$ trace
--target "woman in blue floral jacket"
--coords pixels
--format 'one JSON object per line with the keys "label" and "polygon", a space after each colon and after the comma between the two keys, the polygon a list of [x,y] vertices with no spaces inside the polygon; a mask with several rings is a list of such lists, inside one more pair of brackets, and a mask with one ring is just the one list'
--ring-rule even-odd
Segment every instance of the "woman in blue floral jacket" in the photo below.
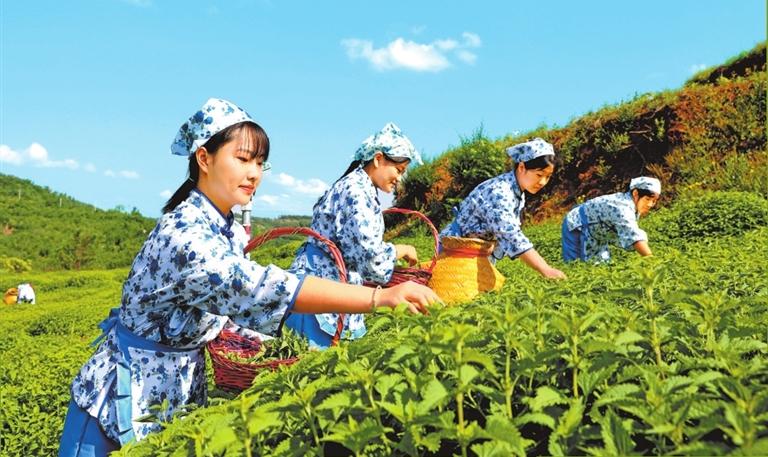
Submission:
{"label": "woman in blue floral jacket", "polygon": [[[339,247],[348,271],[348,283],[361,284],[366,281],[385,285],[391,277],[397,259],[405,259],[412,265],[418,261],[415,247],[408,245],[397,245],[383,241],[384,223],[381,207],[376,190],[392,193],[412,161],[421,162],[420,155],[409,140],[394,123],[387,123],[382,130],[366,139],[358,149],[348,169],[316,203],[313,210],[312,229],[330,240]],[[332,338],[336,332],[338,315],[331,313],[317,315],[293,314],[286,320],[286,325],[308,338],[311,347],[324,348],[330,346]],[[309,238],[298,250],[291,271],[338,280],[338,271],[326,247],[313,238]],[[360,338],[366,331],[363,314],[347,314],[345,319],[342,337],[350,339]]]}
{"label": "woman in blue floral jacket", "polygon": [[546,278],[561,279],[565,278],[565,273],[550,266],[534,248],[532,244],[522,231],[521,224],[522,213],[525,203],[525,191],[535,195],[547,184],[555,168],[555,155],[553,146],[539,137],[533,140],[515,145],[506,151],[515,163],[514,170],[481,183],[463,200],[458,209],[454,209],[455,219],[441,232],[441,236],[473,237],[496,241],[496,247],[492,255],[494,260],[499,260],[505,257],[518,258]]}
{"label": "woman in blue floral jacket", "polygon": [[658,179],[650,177],[639,177],[631,180],[628,191],[600,196],[587,201],[569,211],[562,223],[562,253],[564,261],[580,260],[584,261],[607,262],[610,258],[609,245],[618,244],[624,249],[633,249],[643,256],[652,255],[648,242],[647,233],[638,227],[638,219],[646,214],[657,204],[661,191],[661,184]]}
{"label": "woman in blue floral jacket", "polygon": [[230,323],[267,334],[278,332],[287,313],[368,312],[377,306],[394,306],[405,301],[413,312],[423,311],[426,305],[439,299],[428,288],[411,283],[378,292],[360,286],[343,284],[319,278],[292,274],[271,265],[265,267],[245,259],[243,251],[247,238],[243,227],[234,221],[231,207],[248,202],[260,182],[269,152],[269,141],[265,133],[245,111],[225,100],[211,99],[181,127],[171,148],[172,153],[189,158],[189,177],[166,204],[163,215],[136,257],[124,286],[121,303],[101,325],[103,331],[98,348],[74,379],[59,452],[60,456],[102,456],[128,442],[141,439],[159,428],[157,424],[135,420],[150,412],[150,406],[167,403],[164,418],[188,403],[205,404],[206,390],[204,346]]}

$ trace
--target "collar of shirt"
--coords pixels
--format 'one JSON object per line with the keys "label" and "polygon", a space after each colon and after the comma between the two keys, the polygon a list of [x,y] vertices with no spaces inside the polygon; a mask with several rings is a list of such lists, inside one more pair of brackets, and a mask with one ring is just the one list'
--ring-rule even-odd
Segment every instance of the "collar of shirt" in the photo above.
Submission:
{"label": "collar of shirt", "polygon": [[353,173],[356,181],[360,183],[362,188],[367,192],[372,199],[379,203],[378,197],[378,193],[375,186],[372,181],[369,175],[365,171],[361,164]]}
{"label": "collar of shirt", "polygon": [[514,170],[501,175],[503,179],[508,182],[513,191],[517,197],[523,197],[523,192],[518,183],[516,177]]}
{"label": "collar of shirt", "polygon": [[199,203],[194,201],[191,203],[203,210],[212,222],[219,226],[220,233],[228,238],[232,238],[235,234],[232,230],[232,226],[234,222],[234,214],[230,211],[228,215],[224,215],[216,206],[203,192],[196,188],[191,191],[190,196],[196,196]]}
{"label": "collar of shirt", "polygon": [[635,215],[635,220],[639,220],[640,216],[639,212],[638,212],[634,201],[631,192],[623,192],[619,194],[619,198],[625,200],[625,203],[632,208],[632,210]]}

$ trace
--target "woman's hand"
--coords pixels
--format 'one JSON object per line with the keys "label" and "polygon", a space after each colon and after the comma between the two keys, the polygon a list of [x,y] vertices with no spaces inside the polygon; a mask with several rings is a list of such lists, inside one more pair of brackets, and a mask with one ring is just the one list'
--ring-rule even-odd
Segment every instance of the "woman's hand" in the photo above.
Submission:
{"label": "woman's hand", "polygon": [[427,314],[426,306],[431,304],[442,303],[442,300],[429,288],[411,281],[408,281],[389,288],[380,290],[378,298],[375,303],[377,307],[384,306],[393,308],[402,303],[407,303],[409,310],[413,313]]}
{"label": "woman's hand", "polygon": [[408,262],[410,266],[415,266],[418,262],[418,255],[415,248],[411,245],[401,244],[395,244],[396,252],[396,259],[404,259]]}
{"label": "woman's hand", "polygon": [[541,271],[542,276],[549,279],[556,279],[558,280],[563,279],[567,279],[565,273],[558,269],[551,267],[549,267]]}

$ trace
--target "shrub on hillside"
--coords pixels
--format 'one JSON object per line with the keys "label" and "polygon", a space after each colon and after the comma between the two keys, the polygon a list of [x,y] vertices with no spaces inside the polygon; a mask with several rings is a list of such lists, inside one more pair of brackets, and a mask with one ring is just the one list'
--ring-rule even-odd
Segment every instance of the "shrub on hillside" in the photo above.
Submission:
{"label": "shrub on hillside", "polygon": [[452,153],[449,170],[455,181],[462,189],[456,197],[463,198],[477,185],[504,172],[505,171],[506,157],[499,144],[485,137],[482,130],[478,130],[471,138],[463,139],[461,145]]}
{"label": "shrub on hillside", "polygon": [[13,257],[0,257],[0,268],[13,273],[23,273],[28,272],[32,270],[31,262],[19,258]]}
{"label": "shrub on hillside", "polygon": [[716,191],[688,195],[670,208],[652,216],[647,223],[650,241],[679,245],[696,239],[720,236],[739,235],[749,230],[768,225],[768,200],[752,193]]}

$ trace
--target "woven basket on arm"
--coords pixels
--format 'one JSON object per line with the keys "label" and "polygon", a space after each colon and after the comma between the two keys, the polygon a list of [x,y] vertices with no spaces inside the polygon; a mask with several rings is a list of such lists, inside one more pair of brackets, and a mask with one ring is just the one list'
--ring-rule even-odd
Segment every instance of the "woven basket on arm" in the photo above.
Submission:
{"label": "woven basket on arm", "polygon": [[[434,241],[434,254],[430,263],[424,262],[418,267],[395,267],[391,278],[387,284],[381,285],[384,287],[390,287],[408,281],[412,281],[423,285],[427,285],[430,279],[437,260],[439,235],[437,230],[430,220],[425,215],[418,211],[393,207],[383,211],[384,214],[402,214],[417,217],[426,223],[430,230]],[[365,285],[374,287],[378,284],[366,282]]]}
{"label": "woven basket on arm", "polygon": [[[261,349],[262,341],[257,338],[249,338],[225,329],[213,340],[208,344],[207,348],[212,360],[215,384],[220,387],[235,390],[244,390],[252,384],[254,378],[261,370],[268,369],[273,370],[284,365],[289,365],[297,361],[297,357],[252,363],[229,359],[228,354],[247,359],[258,355]],[[327,246],[338,269],[340,282],[347,283],[347,272],[340,251],[330,240],[307,228],[301,227],[279,227],[270,230],[252,239],[243,250],[246,253],[272,239],[279,237],[299,234],[314,237]],[[344,314],[339,314],[336,332],[332,340],[332,345],[337,345],[344,325]]]}

